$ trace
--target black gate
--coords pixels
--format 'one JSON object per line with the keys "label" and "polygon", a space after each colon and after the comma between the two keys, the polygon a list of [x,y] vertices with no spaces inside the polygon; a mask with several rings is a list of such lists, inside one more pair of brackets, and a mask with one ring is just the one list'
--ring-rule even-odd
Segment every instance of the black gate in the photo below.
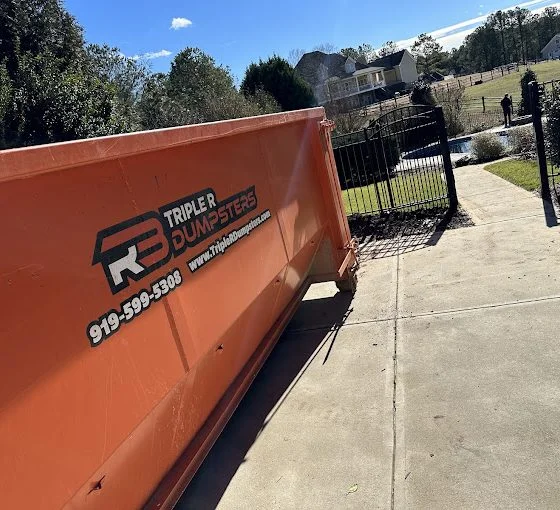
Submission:
{"label": "black gate", "polygon": [[457,206],[457,198],[443,114],[441,107],[413,105],[395,109],[383,115],[367,128],[362,131],[332,137],[333,148],[347,213],[351,215],[357,214],[379,215],[395,211],[407,212],[422,209],[445,209],[453,211]]}

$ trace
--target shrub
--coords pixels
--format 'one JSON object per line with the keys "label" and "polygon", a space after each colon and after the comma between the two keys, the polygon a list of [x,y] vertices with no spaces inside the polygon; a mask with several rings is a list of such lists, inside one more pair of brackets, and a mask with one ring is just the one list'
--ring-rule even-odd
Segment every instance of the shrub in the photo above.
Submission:
{"label": "shrub", "polygon": [[413,87],[410,98],[411,104],[430,105],[435,105],[436,101],[431,87],[430,85],[422,82],[416,82]]}
{"label": "shrub", "polygon": [[551,163],[559,167],[560,163],[560,99],[556,93],[546,103],[546,109],[547,121],[544,130],[547,153]]}
{"label": "shrub", "polygon": [[490,133],[480,133],[473,137],[472,142],[472,151],[477,160],[482,161],[488,161],[497,159],[504,154],[504,147],[496,134]]}
{"label": "shrub", "polygon": [[315,101],[314,95],[310,86],[296,73],[294,68],[284,59],[276,55],[274,55],[265,61],[260,60],[258,64],[254,63],[250,64],[245,73],[245,76],[241,84],[240,89],[246,96],[255,94],[258,89],[263,90],[272,95],[283,111],[287,111],[310,107],[314,105]]}
{"label": "shrub", "polygon": [[354,132],[362,130],[367,122],[365,118],[358,112],[354,110],[349,112],[328,115],[328,117],[335,122],[335,129],[333,135],[340,135]]}
{"label": "shrub", "polygon": [[535,138],[532,126],[523,126],[509,131],[508,136],[509,148],[509,152],[524,159],[534,159],[536,156],[536,145]]}
{"label": "shrub", "polygon": [[535,72],[528,68],[523,75],[520,81],[522,98],[520,103],[518,113],[520,115],[527,115],[531,113],[531,103],[530,94],[529,83],[537,80],[537,76]]}
{"label": "shrub", "polygon": [[449,136],[456,136],[464,131],[464,126],[462,120],[462,114],[464,103],[464,87],[458,87],[456,88],[446,89],[441,89],[436,92],[436,101],[442,105],[447,131]]}
{"label": "shrub", "polygon": [[476,122],[472,124],[468,130],[470,132],[469,134],[479,133],[479,132],[483,131],[488,128],[484,123],[480,122]]}

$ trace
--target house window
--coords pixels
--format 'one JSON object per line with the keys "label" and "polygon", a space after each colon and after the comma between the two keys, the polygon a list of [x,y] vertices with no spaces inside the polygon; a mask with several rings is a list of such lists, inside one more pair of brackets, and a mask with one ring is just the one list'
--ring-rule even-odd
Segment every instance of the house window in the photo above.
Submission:
{"label": "house window", "polygon": [[350,86],[349,82],[344,82],[343,85],[344,91],[346,92],[350,91]]}
{"label": "house window", "polygon": [[358,78],[358,85],[360,86],[364,86],[368,84],[368,82],[367,75],[360,75]]}

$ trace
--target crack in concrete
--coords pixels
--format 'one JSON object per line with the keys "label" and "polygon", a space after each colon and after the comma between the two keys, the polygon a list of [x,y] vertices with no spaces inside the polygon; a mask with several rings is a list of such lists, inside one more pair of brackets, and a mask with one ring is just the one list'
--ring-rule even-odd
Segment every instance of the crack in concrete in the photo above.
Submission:
{"label": "crack in concrete", "polygon": [[[537,213],[525,216],[522,216],[497,220],[488,221],[480,220],[480,222],[469,228],[474,228],[489,225],[514,221],[532,218],[539,217],[543,216],[542,212]],[[476,214],[469,210],[468,209],[468,213],[472,216]]]}
{"label": "crack in concrete", "polygon": [[462,194],[459,196],[462,198],[466,198],[479,196],[492,193],[503,193],[503,188],[498,188],[486,191],[469,194],[468,195]]}
{"label": "crack in concrete", "polygon": [[[425,312],[407,315],[397,315],[393,317],[389,317],[376,319],[369,319],[354,321],[347,321],[340,327],[344,328],[350,326],[362,325],[372,323],[397,321],[431,316],[445,315],[455,313],[464,313],[472,311],[497,308],[515,306],[546,301],[560,300],[560,295],[555,295],[538,298],[525,299],[509,302],[487,304],[461,308]],[[302,329],[286,330],[286,334],[299,334],[311,331],[331,330],[334,327],[331,325],[326,325],[322,326],[316,326]]]}
{"label": "crack in concrete", "polygon": [[401,236],[399,236],[397,253],[396,258],[395,296],[395,301],[394,316],[393,320],[394,324],[393,349],[393,393],[392,398],[393,402],[392,419],[392,430],[393,440],[392,457],[391,480],[391,510],[395,509],[395,489],[396,467],[397,428],[396,402],[397,400],[397,371],[398,367],[397,352],[398,331],[399,311],[399,281],[400,259],[400,246]]}
{"label": "crack in concrete", "polygon": [[525,304],[538,303],[538,302],[560,300],[560,295],[554,295],[552,296],[548,296],[537,298],[524,299],[508,302],[490,304],[467,307],[437,311],[420,313],[407,315],[403,315],[398,317],[399,320],[442,315],[446,315],[456,313],[463,313],[480,310],[497,308],[512,307]]}

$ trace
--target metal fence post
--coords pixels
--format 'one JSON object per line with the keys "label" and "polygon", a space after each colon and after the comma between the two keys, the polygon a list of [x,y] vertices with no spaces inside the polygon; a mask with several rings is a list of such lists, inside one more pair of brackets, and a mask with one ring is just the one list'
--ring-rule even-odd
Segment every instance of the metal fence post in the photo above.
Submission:
{"label": "metal fence post", "polygon": [[448,138],[442,106],[437,106],[435,108],[436,124],[437,122],[439,140],[443,159],[445,177],[448,189],[450,204],[450,210],[452,213],[456,211],[458,206],[458,200],[450,153],[448,143]]}
{"label": "metal fence post", "polygon": [[378,181],[375,174],[376,166],[375,168],[374,155],[371,146],[372,141],[370,141],[367,131],[367,127],[363,129],[364,138],[368,153],[369,156],[370,166],[373,178],[375,192],[379,209],[382,216],[384,213],[382,202],[378,186]]}
{"label": "metal fence post", "polygon": [[549,185],[545,146],[544,135],[542,124],[542,112],[540,106],[540,101],[539,84],[535,81],[529,83],[531,109],[533,125],[535,134],[536,148],[537,152],[541,185],[541,196],[543,200],[551,201],[550,185]]}

